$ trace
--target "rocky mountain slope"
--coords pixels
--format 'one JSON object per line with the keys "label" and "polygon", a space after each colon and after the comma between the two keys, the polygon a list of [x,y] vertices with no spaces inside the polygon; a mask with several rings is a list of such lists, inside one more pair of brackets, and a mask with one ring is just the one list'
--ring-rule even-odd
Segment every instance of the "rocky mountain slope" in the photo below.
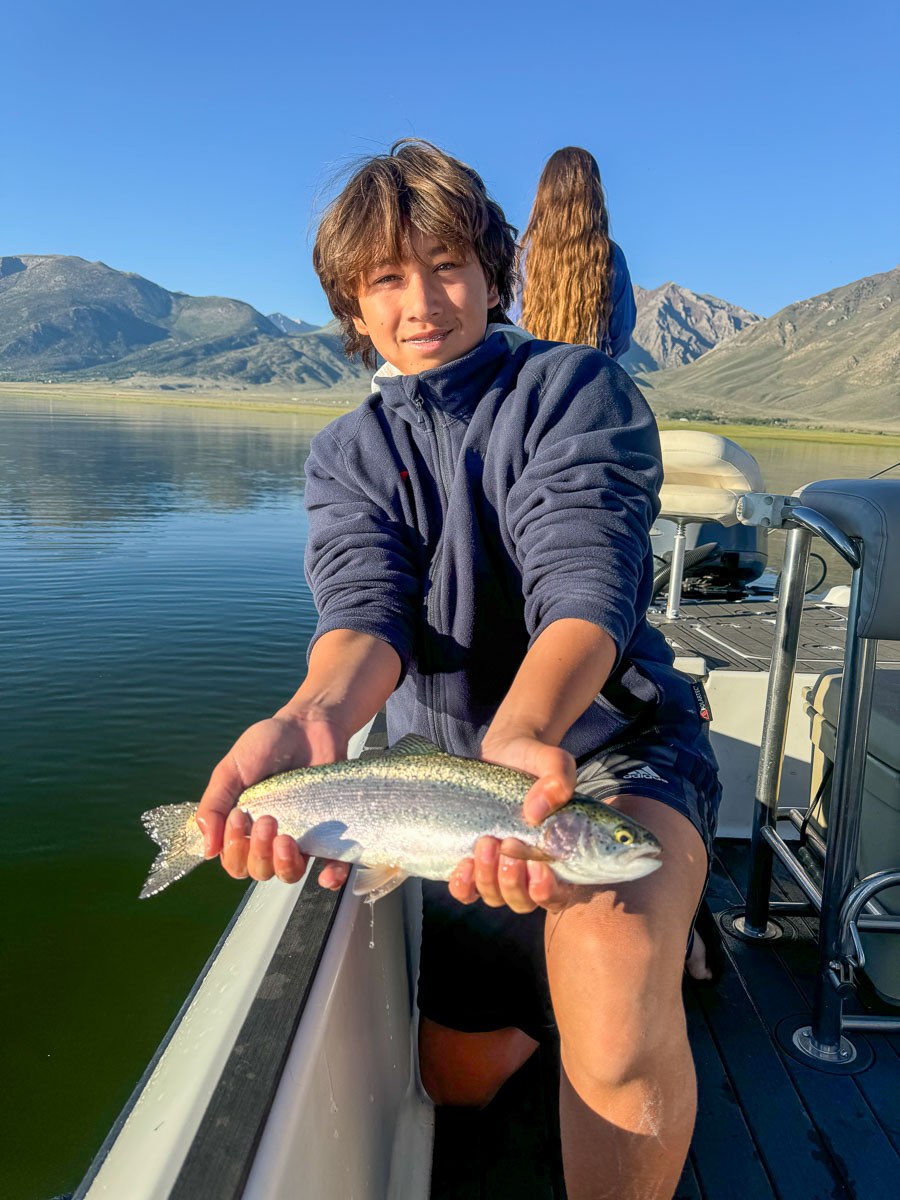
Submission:
{"label": "rocky mountain slope", "polygon": [[[277,313],[267,317],[242,301],[170,292],[140,276],[74,257],[24,255],[0,257],[0,380],[127,383],[131,387],[256,390],[319,396],[340,404],[367,391],[369,371],[344,357],[336,322],[297,333],[306,324]],[[766,319],[711,296],[698,295],[670,282],[650,291],[637,287],[638,320],[632,349],[622,362],[635,376],[659,416],[803,422],[876,429],[900,429],[900,267],[799,302]]]}
{"label": "rocky mountain slope", "polygon": [[900,429],[900,266],[787,306],[771,317],[752,324],[689,365],[636,375],[658,415],[682,410],[701,411],[730,418],[781,419],[877,429]]}
{"label": "rocky mountain slope", "polygon": [[761,318],[747,310],[710,295],[699,295],[670,281],[652,290],[634,285],[637,316],[631,347],[619,362],[631,373],[676,367],[693,361]]}
{"label": "rocky mountain slope", "polygon": [[297,334],[316,331],[320,327],[302,320],[298,320],[288,317],[284,314],[276,312],[267,315],[267,319],[284,333],[289,334]]}
{"label": "rocky mountain slope", "polygon": [[0,379],[21,381],[70,380],[204,382],[221,387],[277,386],[284,390],[329,389],[357,390],[370,373],[345,359],[334,324],[299,334],[287,334],[247,303],[218,297],[196,297],[168,291],[140,276],[74,257],[24,255],[0,257]]}

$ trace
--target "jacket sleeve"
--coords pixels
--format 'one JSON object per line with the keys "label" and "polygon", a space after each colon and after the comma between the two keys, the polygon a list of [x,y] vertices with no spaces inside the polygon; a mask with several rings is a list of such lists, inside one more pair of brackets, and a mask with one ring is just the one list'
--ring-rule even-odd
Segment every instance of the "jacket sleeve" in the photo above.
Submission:
{"label": "jacket sleeve", "polygon": [[361,454],[347,454],[327,427],[313,440],[307,462],[305,501],[309,523],[304,566],[319,618],[309,649],[325,633],[340,628],[368,634],[389,643],[402,660],[402,679],[412,654],[421,586],[415,552],[401,508],[389,481],[395,478],[400,485],[399,473],[380,463],[366,465]]}
{"label": "jacket sleeve", "polygon": [[613,302],[607,334],[608,354],[617,361],[630,348],[631,338],[636,322],[636,307],[632,283],[625,256],[620,247],[614,244],[615,248],[613,278]]}
{"label": "jacket sleeve", "polygon": [[526,462],[507,499],[507,522],[522,572],[526,622],[531,642],[553,621],[575,617],[595,623],[611,635],[621,659],[649,603],[652,585],[652,557],[648,532],[659,510],[658,492],[662,477],[658,432],[649,406],[628,376],[596,350],[569,348],[544,386],[525,441]]}

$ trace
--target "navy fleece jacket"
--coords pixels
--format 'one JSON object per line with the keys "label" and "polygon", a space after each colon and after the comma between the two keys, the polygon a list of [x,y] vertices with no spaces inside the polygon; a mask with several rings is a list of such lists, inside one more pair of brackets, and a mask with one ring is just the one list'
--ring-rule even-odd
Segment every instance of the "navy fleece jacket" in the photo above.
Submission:
{"label": "navy fleece jacket", "polygon": [[591,348],[536,341],[512,327],[491,326],[484,341],[461,359],[416,375],[376,378],[381,387],[356,410],[334,421],[314,438],[306,468],[306,503],[310,521],[305,566],[319,616],[315,639],[333,629],[366,632],[392,645],[403,663],[403,675],[387,706],[389,738],[416,731],[455,753],[477,756],[482,737],[530,645],[549,624],[562,618],[582,618],[607,630],[619,650],[612,679],[561,742],[579,758],[624,735],[632,723],[661,701],[674,676],[671,651],[645,618],[653,573],[648,531],[658,511],[657,491],[662,477],[657,429],[651,412],[636,386],[608,357]]}

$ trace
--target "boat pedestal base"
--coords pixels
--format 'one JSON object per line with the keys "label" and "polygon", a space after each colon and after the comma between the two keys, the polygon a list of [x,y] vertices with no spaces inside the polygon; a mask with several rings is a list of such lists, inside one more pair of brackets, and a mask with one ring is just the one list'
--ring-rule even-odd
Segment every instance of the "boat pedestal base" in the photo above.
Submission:
{"label": "boat pedestal base", "polygon": [[859,1073],[870,1067],[874,1059],[874,1052],[866,1039],[858,1035],[852,1040],[842,1036],[839,1049],[834,1056],[827,1055],[818,1049],[812,1041],[810,1015],[804,1014],[783,1019],[776,1027],[776,1037],[781,1048],[794,1060],[804,1065],[830,1074],[851,1075]]}

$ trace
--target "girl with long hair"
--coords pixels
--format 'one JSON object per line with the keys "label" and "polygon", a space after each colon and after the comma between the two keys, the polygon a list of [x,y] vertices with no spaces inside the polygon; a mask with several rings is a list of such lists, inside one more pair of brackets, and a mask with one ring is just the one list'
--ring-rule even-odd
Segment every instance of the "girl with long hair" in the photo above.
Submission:
{"label": "girl with long hair", "polygon": [[520,283],[513,318],[539,339],[593,345],[616,360],[628,350],[636,318],[633,290],[624,253],[609,235],[609,220],[598,164],[589,152],[579,147],[566,147],[553,153],[542,172],[528,224],[522,239],[518,265]]}

